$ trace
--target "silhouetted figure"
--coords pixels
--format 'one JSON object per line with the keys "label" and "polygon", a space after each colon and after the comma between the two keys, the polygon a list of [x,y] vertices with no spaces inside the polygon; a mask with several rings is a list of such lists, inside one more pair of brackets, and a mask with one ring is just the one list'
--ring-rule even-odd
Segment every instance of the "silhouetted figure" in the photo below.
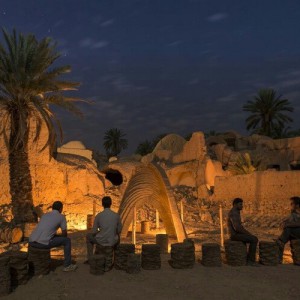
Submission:
{"label": "silhouetted figure", "polygon": [[293,197],[289,200],[291,200],[291,213],[289,217],[283,222],[283,230],[281,234],[277,240],[276,240],[280,250],[279,261],[279,263],[282,263],[284,248],[286,243],[292,240],[296,239],[300,239],[300,197]]}
{"label": "silhouetted figure", "polygon": [[239,198],[235,198],[233,201],[233,207],[230,211],[228,217],[228,226],[230,237],[231,240],[236,241],[240,241],[249,244],[248,254],[247,259],[247,264],[250,265],[257,265],[256,262],[256,250],[258,242],[258,241],[257,237],[253,235],[243,227],[241,220],[241,216],[240,213],[243,208],[243,200]]}

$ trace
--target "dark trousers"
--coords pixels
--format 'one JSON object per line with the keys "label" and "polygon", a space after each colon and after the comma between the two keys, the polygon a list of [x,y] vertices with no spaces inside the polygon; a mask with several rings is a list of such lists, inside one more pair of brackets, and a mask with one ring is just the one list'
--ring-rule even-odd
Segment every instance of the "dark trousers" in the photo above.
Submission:
{"label": "dark trousers", "polygon": [[42,249],[49,249],[61,246],[64,246],[64,266],[66,267],[70,265],[71,263],[71,242],[70,238],[57,236],[58,237],[53,237],[53,239],[51,239],[48,245],[41,244],[37,242],[31,242],[29,243],[31,247]]}
{"label": "dark trousers", "polygon": [[98,253],[96,254],[100,254],[104,255],[105,259],[105,263],[104,270],[107,271],[111,270],[113,266],[114,248],[114,246],[103,246],[97,243],[97,241],[94,235],[95,234],[89,233],[86,235],[87,251],[87,259],[89,260],[92,256],[94,253],[94,248],[95,244],[97,248],[96,251],[98,248]]}
{"label": "dark trousers", "polygon": [[283,258],[284,248],[285,244],[290,241],[296,239],[300,239],[300,227],[285,227],[282,232],[279,238],[277,239],[281,242],[278,243],[279,247],[279,262],[281,263]]}
{"label": "dark trousers", "polygon": [[249,244],[248,255],[247,260],[253,262],[255,262],[256,258],[256,252],[258,241],[257,237],[253,235],[249,234],[246,234],[238,233],[231,236],[231,240],[235,241],[239,241]]}

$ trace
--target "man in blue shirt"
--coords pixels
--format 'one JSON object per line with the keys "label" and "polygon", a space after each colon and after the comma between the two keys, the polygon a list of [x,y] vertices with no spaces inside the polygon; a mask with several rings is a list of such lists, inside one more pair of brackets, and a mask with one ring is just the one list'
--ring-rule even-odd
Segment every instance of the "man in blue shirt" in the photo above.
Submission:
{"label": "man in blue shirt", "polygon": [[[50,249],[55,247],[64,246],[64,267],[63,271],[67,272],[77,270],[77,265],[71,263],[71,240],[67,236],[67,224],[66,219],[64,215],[62,215],[63,205],[61,201],[55,201],[52,206],[52,211],[47,213],[42,216],[40,221],[32,233],[29,238],[29,245],[32,247],[42,249]],[[61,236],[56,236],[56,232],[60,227],[62,232]]]}

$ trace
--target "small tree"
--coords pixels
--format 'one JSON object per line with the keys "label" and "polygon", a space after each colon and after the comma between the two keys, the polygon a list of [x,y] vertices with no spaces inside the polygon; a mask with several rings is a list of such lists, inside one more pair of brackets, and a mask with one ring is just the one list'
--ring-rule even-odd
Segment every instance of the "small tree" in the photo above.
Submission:
{"label": "small tree", "polygon": [[153,150],[153,142],[149,141],[150,140],[145,140],[145,141],[140,143],[137,148],[135,152],[137,154],[139,154],[143,156],[148,154],[152,152]]}
{"label": "small tree", "polygon": [[232,172],[232,174],[237,175],[250,174],[258,170],[259,167],[261,163],[261,159],[257,158],[256,158],[252,160],[250,154],[248,153],[243,153],[245,154],[240,154],[234,164],[229,166],[228,169],[228,170]]}
{"label": "small tree", "polygon": [[108,157],[116,156],[122,152],[120,151],[127,149],[128,145],[128,140],[125,138],[126,134],[121,131],[121,130],[117,128],[113,128],[106,131],[104,138],[104,142],[103,145],[105,149],[106,153]]}

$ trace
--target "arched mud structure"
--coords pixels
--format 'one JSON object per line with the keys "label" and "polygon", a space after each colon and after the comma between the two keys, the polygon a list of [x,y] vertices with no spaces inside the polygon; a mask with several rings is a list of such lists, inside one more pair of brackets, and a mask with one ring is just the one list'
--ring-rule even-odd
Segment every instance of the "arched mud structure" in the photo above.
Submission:
{"label": "arched mud structure", "polygon": [[149,203],[159,211],[161,219],[163,220],[167,234],[176,237],[178,241],[183,241],[186,236],[184,226],[180,218],[176,203],[173,195],[171,191],[169,191],[169,181],[163,170],[151,164],[146,166],[141,166],[137,168],[135,173],[130,180],[127,187],[120,205],[119,213],[120,213],[123,225],[123,229],[121,235],[122,237],[126,237],[131,223],[133,219],[133,209],[135,205],[138,210],[145,203]]}

